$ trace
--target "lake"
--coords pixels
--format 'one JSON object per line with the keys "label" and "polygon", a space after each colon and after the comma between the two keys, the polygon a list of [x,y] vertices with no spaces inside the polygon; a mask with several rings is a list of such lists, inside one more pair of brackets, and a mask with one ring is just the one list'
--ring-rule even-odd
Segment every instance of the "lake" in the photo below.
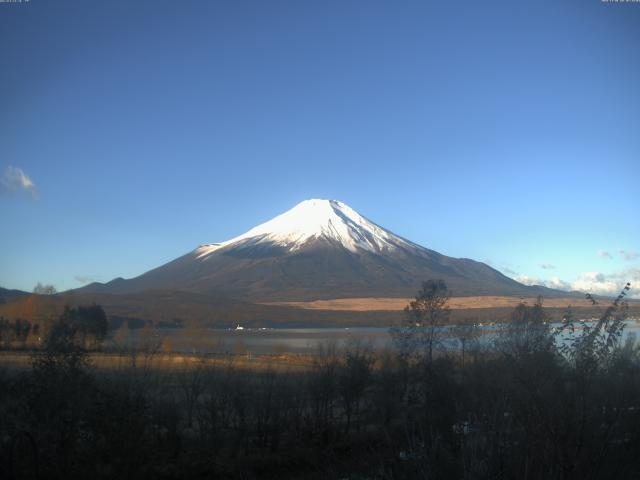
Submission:
{"label": "lake", "polygon": [[[142,334],[142,330],[130,330],[128,336],[111,341],[130,346],[160,346],[161,350],[182,353],[223,353],[246,354],[314,353],[320,346],[333,345],[340,348],[352,342],[361,342],[371,345],[375,350],[393,346],[388,328],[372,327],[358,327],[356,328],[312,328],[234,329],[158,329]],[[503,324],[475,326],[478,340],[483,346],[490,346]],[[442,347],[447,350],[460,350],[460,343],[451,327],[444,327],[439,330]],[[626,322],[624,333],[625,338],[630,335],[637,336],[640,331],[640,320],[633,319]],[[559,341],[566,341],[567,335],[563,333],[558,336]],[[550,328],[562,328],[563,324],[553,323]]]}

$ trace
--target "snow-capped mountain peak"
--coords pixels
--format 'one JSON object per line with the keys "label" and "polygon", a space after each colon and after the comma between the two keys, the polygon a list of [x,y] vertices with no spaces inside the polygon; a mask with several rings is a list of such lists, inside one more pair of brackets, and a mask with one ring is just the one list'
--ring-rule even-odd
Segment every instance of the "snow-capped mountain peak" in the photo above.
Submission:
{"label": "snow-capped mountain peak", "polygon": [[228,241],[202,246],[132,279],[117,279],[106,284],[95,284],[85,287],[84,291],[115,294],[159,290],[221,295],[232,298],[256,301],[294,301],[359,297],[410,297],[425,279],[442,278],[457,295],[528,295],[549,292],[522,285],[484,264],[471,260],[448,257],[399,237],[367,219],[344,203],[333,200],[311,199],[300,203],[288,211]]}
{"label": "snow-capped mountain peak", "polygon": [[312,199],[303,201],[284,213],[266,222],[255,227],[243,234],[225,242],[200,246],[195,252],[198,258],[206,257],[215,251],[242,242],[250,241],[254,244],[274,244],[292,251],[297,250],[311,240],[320,238],[338,243],[350,251],[364,250],[374,252],[396,249],[400,246],[410,246],[410,243],[368,220],[346,204],[336,200]]}

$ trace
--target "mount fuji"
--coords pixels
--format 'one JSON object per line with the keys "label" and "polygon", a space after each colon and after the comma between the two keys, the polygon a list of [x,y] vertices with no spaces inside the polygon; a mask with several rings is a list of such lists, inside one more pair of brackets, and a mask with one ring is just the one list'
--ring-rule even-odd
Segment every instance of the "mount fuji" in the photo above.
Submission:
{"label": "mount fuji", "polygon": [[132,293],[148,290],[173,290],[212,295],[224,294],[235,298],[261,302],[270,301],[302,301],[354,297],[410,297],[419,289],[421,282],[430,278],[443,278],[455,296],[478,295],[538,295],[555,296],[566,293],[535,286],[524,286],[483,263],[468,259],[448,257],[398,236],[364,217],[344,203],[334,200],[311,199],[302,202],[286,212],[226,242],[205,244],[170,262],[132,279],[117,278],[107,283],[94,283],[77,290],[88,293]]}

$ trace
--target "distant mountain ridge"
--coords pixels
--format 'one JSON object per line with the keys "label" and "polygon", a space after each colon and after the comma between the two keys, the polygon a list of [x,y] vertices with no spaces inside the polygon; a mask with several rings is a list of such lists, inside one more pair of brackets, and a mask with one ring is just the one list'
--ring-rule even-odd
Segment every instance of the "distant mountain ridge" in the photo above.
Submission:
{"label": "distant mountain ridge", "polygon": [[30,295],[30,293],[24,291],[13,289],[7,289],[0,287],[0,302],[4,302],[10,299],[26,296]]}
{"label": "distant mountain ridge", "polygon": [[398,236],[369,220],[344,203],[334,200],[311,199],[301,202],[290,210],[225,242],[205,244],[174,260],[132,279],[117,278],[107,283],[94,283],[77,290],[86,293],[130,293],[148,290],[177,290],[202,294],[220,294],[253,301],[296,301],[352,297],[411,297],[423,281],[430,278],[443,278],[456,296],[477,295],[567,296],[567,293],[538,286],[525,286],[483,263],[469,259],[448,257]]}

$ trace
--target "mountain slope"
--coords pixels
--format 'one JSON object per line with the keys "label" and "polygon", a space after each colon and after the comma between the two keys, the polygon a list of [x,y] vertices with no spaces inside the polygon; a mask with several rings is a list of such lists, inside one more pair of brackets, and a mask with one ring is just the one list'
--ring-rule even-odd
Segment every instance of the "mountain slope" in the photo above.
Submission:
{"label": "mountain slope", "polygon": [[11,289],[7,289],[0,287],[0,303],[4,303],[10,299],[27,296],[31,294],[20,290]]}
{"label": "mountain slope", "polygon": [[540,287],[527,287],[480,262],[444,256],[400,237],[367,219],[341,201],[312,199],[302,202],[290,210],[226,242],[204,245],[164,265],[129,280],[119,278],[105,284],[94,283],[80,290],[87,292],[108,293],[127,293],[152,289],[180,290],[204,294],[221,293],[254,301],[287,300],[307,300],[352,297],[389,296],[408,297],[415,293],[423,280],[442,277],[456,295],[535,295],[539,293],[549,296],[567,294]]}

